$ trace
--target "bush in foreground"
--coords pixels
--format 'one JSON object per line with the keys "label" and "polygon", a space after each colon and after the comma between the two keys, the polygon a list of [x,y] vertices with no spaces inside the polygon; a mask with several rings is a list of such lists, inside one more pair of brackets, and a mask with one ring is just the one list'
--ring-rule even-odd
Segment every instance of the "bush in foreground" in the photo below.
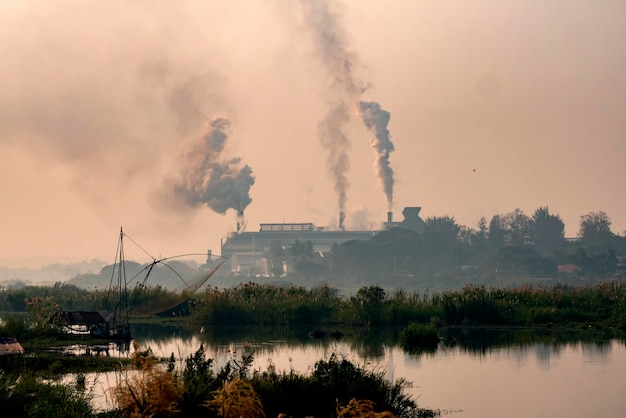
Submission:
{"label": "bush in foreground", "polygon": [[48,383],[44,383],[30,376],[23,376],[17,377],[9,375],[0,375],[0,402],[3,416],[19,418],[58,418],[83,418],[95,416],[88,397],[80,389],[67,385]]}
{"label": "bush in foreground", "polygon": [[[386,380],[383,372],[375,372],[354,364],[345,358],[333,353],[328,360],[318,360],[311,375],[299,374],[293,371],[278,373],[272,365],[264,372],[257,371],[251,372],[252,354],[244,355],[240,361],[232,360],[216,373],[212,373],[212,361],[205,359],[202,347],[186,361],[186,369],[179,373],[171,365],[166,369],[163,364],[155,363],[149,352],[142,352],[143,359],[135,362],[141,369],[126,372],[128,377],[115,389],[119,407],[118,412],[124,416],[142,416],[147,413],[157,416],[208,416],[229,417],[233,416],[274,417],[284,414],[289,416],[348,417],[356,410],[366,408],[368,413],[363,416],[432,417],[439,415],[435,411],[418,408],[414,400],[404,390],[411,385],[402,379],[392,383]],[[194,379],[192,371],[201,373],[203,379]],[[165,387],[169,390],[155,390]]]}

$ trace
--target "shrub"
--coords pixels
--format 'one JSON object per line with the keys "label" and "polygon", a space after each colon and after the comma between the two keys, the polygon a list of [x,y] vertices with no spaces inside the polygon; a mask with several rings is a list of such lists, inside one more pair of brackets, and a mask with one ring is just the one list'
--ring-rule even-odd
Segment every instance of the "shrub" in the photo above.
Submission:
{"label": "shrub", "polygon": [[59,418],[63,417],[74,418],[92,417],[95,415],[92,409],[89,398],[81,391],[72,386],[52,383],[42,383],[29,376],[16,377],[8,375],[0,375],[0,401],[3,416],[31,418]]}
{"label": "shrub", "polygon": [[259,418],[265,418],[261,397],[257,394],[251,384],[239,378],[233,380],[224,384],[222,388],[214,393],[214,398],[206,403],[209,408],[217,411],[218,416],[222,418],[236,418],[240,417]]}
{"label": "shrub", "polygon": [[133,365],[140,369],[135,371],[125,371],[125,375],[121,381],[113,390],[114,399],[121,410],[125,415],[133,417],[152,416],[172,416],[177,411],[176,407],[181,398],[182,390],[180,383],[172,371],[164,370],[160,367],[157,360],[152,354],[150,350],[140,352],[134,342]]}
{"label": "shrub", "polygon": [[186,359],[185,364],[185,368],[182,373],[182,377],[183,393],[178,408],[184,416],[194,417],[203,415],[206,411],[205,403],[211,397],[211,393],[219,388],[220,382],[214,375],[212,367],[213,363],[213,359],[206,359],[203,344],[197,351]]}
{"label": "shrub", "polygon": [[436,349],[439,340],[436,327],[432,324],[428,324],[410,323],[407,327],[402,330],[400,334],[401,346],[408,351],[419,351]]}
{"label": "shrub", "polygon": [[390,411],[376,412],[376,406],[374,402],[367,400],[357,400],[353,397],[347,405],[337,408],[337,418],[393,418],[395,417]]}

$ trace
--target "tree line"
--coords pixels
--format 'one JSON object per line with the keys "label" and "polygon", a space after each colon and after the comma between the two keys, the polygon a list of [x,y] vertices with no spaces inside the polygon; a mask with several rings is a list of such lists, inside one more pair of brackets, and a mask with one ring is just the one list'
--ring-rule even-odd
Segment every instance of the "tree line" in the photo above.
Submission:
{"label": "tree line", "polygon": [[548,207],[538,207],[530,217],[520,209],[504,214],[496,214],[489,219],[482,217],[474,227],[460,225],[452,215],[435,216],[425,219],[425,227],[422,233],[398,228],[382,231],[369,240],[351,241],[333,247],[328,257],[321,258],[314,252],[311,242],[299,242],[287,247],[276,242],[267,256],[272,266],[282,266],[286,260],[295,266],[291,279],[306,278],[328,279],[334,286],[334,280],[356,280],[360,283],[396,281],[399,285],[411,287],[417,282],[452,287],[461,287],[469,281],[494,284],[513,278],[578,278],[595,279],[619,276],[619,257],[626,257],[626,237],[611,231],[612,221],[604,211],[589,213],[580,217],[579,230],[575,238],[566,238],[564,222],[558,214],[551,213]]}

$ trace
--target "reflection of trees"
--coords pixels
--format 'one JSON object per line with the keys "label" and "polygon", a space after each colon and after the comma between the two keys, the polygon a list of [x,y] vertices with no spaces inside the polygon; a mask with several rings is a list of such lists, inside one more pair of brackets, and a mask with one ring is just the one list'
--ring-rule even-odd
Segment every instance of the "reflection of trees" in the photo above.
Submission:
{"label": "reflection of trees", "polygon": [[[262,348],[263,352],[270,353],[279,347],[302,350],[314,349],[315,352],[336,352],[340,345],[346,345],[366,361],[375,361],[385,358],[387,348],[399,346],[399,328],[389,327],[362,327],[342,329],[343,335],[339,344],[337,339],[330,337],[330,329],[326,330],[324,338],[314,338],[309,335],[311,329],[304,327],[261,327],[239,326],[217,326],[205,327],[204,333],[179,326],[148,324],[134,324],[133,334],[137,340],[153,341],[157,344],[165,344],[177,340],[187,345],[193,342],[202,343],[206,347],[222,348],[231,345],[246,347],[253,350]],[[482,357],[502,348],[513,348],[522,352],[534,351],[536,357],[541,364],[549,363],[551,356],[557,355],[568,346],[582,347],[586,356],[592,359],[604,358],[610,353],[611,342],[616,339],[626,346],[626,337],[609,329],[597,330],[593,329],[577,330],[547,329],[489,329],[461,327],[439,329],[441,341],[437,350],[456,348],[472,356]],[[412,353],[416,355],[431,355],[434,353]]]}
{"label": "reflection of trees", "polygon": [[555,345],[550,345],[543,343],[538,343],[535,347],[535,351],[536,357],[541,368],[545,370],[549,369],[550,361],[552,354],[555,354],[558,359],[560,352],[560,348],[563,346]]}
{"label": "reflection of trees", "polygon": [[610,351],[610,341],[618,336],[612,330],[563,330],[541,329],[491,329],[469,328],[448,328],[440,331],[444,347],[454,345],[459,346],[462,350],[471,354],[484,355],[498,349],[509,347],[515,347],[523,349],[540,345],[551,348],[550,353],[538,349],[537,354],[538,358],[544,358],[550,354],[558,353],[565,346],[575,346],[579,344],[594,345]]}
{"label": "reflection of trees", "polygon": [[370,328],[356,328],[349,336],[350,347],[355,350],[361,357],[369,359],[380,359],[384,357],[385,353],[385,347],[390,347],[399,346],[399,334],[402,328],[394,327],[374,327]]}
{"label": "reflection of trees", "polygon": [[583,352],[583,357],[588,360],[593,361],[604,360],[608,358],[610,353],[611,349],[610,341],[604,340],[599,341],[589,342],[583,342],[580,344]]}

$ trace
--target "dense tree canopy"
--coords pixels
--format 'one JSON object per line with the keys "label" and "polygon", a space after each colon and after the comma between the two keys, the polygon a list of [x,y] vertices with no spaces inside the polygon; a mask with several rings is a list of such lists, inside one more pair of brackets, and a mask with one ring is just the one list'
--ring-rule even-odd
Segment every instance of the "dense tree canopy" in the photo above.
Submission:
{"label": "dense tree canopy", "polygon": [[537,251],[543,254],[551,253],[564,248],[566,243],[564,234],[565,226],[563,222],[559,216],[551,214],[547,206],[538,208],[534,213],[532,218],[534,226],[534,241]]}
{"label": "dense tree canopy", "polygon": [[580,225],[578,236],[587,249],[592,253],[609,250],[613,241],[614,234],[611,230],[611,220],[605,212],[601,211],[597,212],[591,212],[585,215],[581,216]]}

